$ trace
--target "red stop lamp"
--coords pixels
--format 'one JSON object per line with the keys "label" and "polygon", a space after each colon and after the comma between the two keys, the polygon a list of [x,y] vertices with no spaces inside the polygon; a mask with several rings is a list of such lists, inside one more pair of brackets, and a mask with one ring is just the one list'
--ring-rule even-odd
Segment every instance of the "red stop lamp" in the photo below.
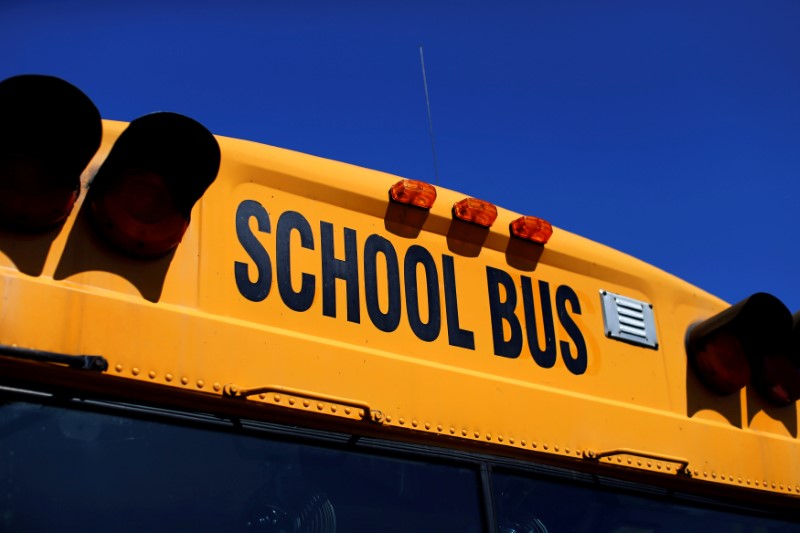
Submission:
{"label": "red stop lamp", "polygon": [[220,162],[219,146],[212,134],[196,121],[176,113],[155,113],[135,119],[120,136],[106,160],[91,183],[87,199],[90,220],[103,239],[114,248],[128,255],[141,258],[153,258],[165,255],[178,246],[189,224],[192,208],[216,177]]}
{"label": "red stop lamp", "polygon": [[532,216],[523,216],[514,220],[510,225],[510,231],[513,236],[540,244],[546,244],[552,235],[553,231],[552,225],[548,221]]}
{"label": "red stop lamp", "polygon": [[765,355],[762,361],[757,363],[755,371],[755,383],[760,393],[770,402],[779,406],[787,406],[800,399],[800,311],[793,316],[793,326],[785,349],[781,349]]}
{"label": "red stop lamp", "polygon": [[408,179],[402,179],[390,188],[390,195],[391,199],[397,202],[422,208],[427,210],[431,209],[437,197],[436,188],[432,185],[428,183],[416,180]]}
{"label": "red stop lamp", "polygon": [[472,197],[460,200],[453,205],[453,213],[455,217],[461,220],[487,228],[491,227],[497,218],[497,210],[494,204]]}
{"label": "red stop lamp", "polygon": [[80,176],[99,146],[102,134],[102,122],[98,110],[87,96],[68,82],[55,77],[35,75],[21,75],[0,82],[0,224],[11,230],[32,233],[45,231],[56,227],[68,217],[80,193]]}
{"label": "red stop lamp", "polygon": [[702,382],[710,389],[722,395],[727,395],[737,392],[749,383],[752,375],[766,375],[765,370],[771,363],[773,357],[784,352],[788,342],[792,318],[787,308],[775,297],[766,293],[757,293],[703,321],[690,327],[687,337],[687,354],[691,365]]}

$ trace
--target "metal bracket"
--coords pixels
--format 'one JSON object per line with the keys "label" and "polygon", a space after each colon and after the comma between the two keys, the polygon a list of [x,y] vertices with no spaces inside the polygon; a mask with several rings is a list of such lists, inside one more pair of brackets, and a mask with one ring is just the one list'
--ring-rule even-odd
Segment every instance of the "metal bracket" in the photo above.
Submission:
{"label": "metal bracket", "polygon": [[272,385],[250,388],[241,388],[234,384],[228,384],[223,387],[223,395],[228,397],[245,399],[251,396],[258,395],[264,400],[269,399],[274,403],[300,409],[311,410],[313,402],[316,407],[315,412],[324,412],[329,411],[333,414],[338,414],[341,407],[344,416],[349,418],[354,415],[363,420],[380,424],[384,424],[385,418],[382,412],[371,408],[369,404],[362,401],[339,397],[315,392]]}
{"label": "metal bracket", "polygon": [[692,475],[689,466],[689,461],[682,458],[629,449],[622,448],[598,452],[591,450],[586,450],[583,455],[585,459],[607,462],[607,463],[653,471],[659,471],[669,473]]}

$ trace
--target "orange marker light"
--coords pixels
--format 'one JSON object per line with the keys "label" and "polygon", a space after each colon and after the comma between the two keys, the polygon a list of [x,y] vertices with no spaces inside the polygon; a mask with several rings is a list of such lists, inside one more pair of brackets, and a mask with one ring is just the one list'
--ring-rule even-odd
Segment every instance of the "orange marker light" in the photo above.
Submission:
{"label": "orange marker light", "polygon": [[493,204],[476,198],[466,198],[455,203],[453,207],[453,212],[456,217],[461,220],[485,227],[491,227],[495,221],[497,216],[497,209]]}
{"label": "orange marker light", "polygon": [[397,202],[416,206],[425,209],[431,209],[436,199],[437,195],[436,190],[434,186],[425,182],[409,179],[403,179],[392,186],[390,190],[390,195],[393,200]]}
{"label": "orange marker light", "polygon": [[510,229],[513,236],[541,244],[546,244],[552,235],[553,231],[552,225],[545,220],[531,216],[523,216],[511,222]]}

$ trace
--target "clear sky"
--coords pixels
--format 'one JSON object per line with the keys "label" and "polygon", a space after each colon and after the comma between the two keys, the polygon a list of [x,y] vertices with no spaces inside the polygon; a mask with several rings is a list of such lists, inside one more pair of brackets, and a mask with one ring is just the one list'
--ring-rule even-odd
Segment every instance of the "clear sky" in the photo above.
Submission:
{"label": "clear sky", "polygon": [[128,120],[155,110],[179,111],[200,121],[215,133],[271,144],[413,178],[435,182],[418,46],[423,44],[439,166],[438,183],[522,213],[548,218],[553,224],[634,255],[731,302],[758,291],[774,293],[794,312],[800,310],[800,211],[800,1],[677,0],[623,1],[533,0],[511,2],[363,1],[219,1],[162,0],[155,2],[0,0],[0,79],[25,72],[57,75],[78,86],[93,99],[105,118]]}

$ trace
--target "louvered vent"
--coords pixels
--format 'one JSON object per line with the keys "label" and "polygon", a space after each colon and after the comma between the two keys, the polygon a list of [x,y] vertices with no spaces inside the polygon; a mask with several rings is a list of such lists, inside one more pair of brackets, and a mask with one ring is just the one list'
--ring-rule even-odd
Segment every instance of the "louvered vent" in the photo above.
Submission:
{"label": "louvered vent", "polygon": [[658,348],[652,305],[648,303],[605,291],[601,291],[605,332],[608,337],[652,348]]}

